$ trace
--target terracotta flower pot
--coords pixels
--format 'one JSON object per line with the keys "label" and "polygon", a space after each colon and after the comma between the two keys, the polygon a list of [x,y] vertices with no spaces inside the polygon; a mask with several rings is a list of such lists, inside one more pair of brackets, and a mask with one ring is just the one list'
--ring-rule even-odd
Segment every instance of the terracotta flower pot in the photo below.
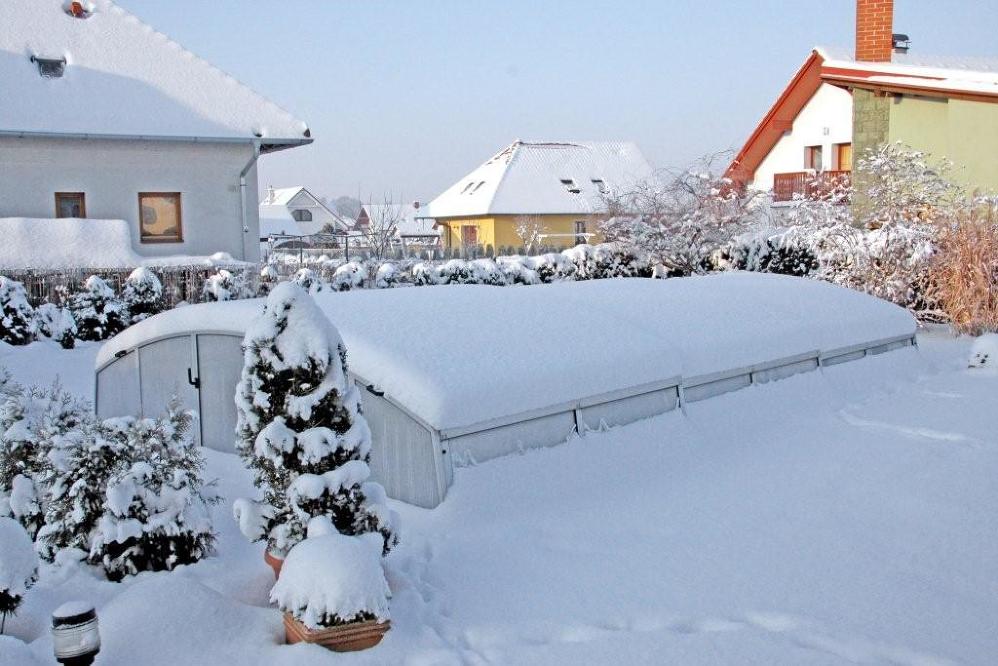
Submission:
{"label": "terracotta flower pot", "polygon": [[284,558],[282,555],[274,554],[269,550],[265,550],[264,557],[265,562],[274,570],[275,579],[280,576],[280,572],[284,562]]}
{"label": "terracotta flower pot", "polygon": [[383,622],[371,621],[355,622],[338,626],[316,630],[311,629],[288,613],[284,613],[284,623],[286,634],[286,643],[291,644],[303,642],[316,644],[337,652],[359,651],[373,647],[379,643],[390,628],[390,621]]}

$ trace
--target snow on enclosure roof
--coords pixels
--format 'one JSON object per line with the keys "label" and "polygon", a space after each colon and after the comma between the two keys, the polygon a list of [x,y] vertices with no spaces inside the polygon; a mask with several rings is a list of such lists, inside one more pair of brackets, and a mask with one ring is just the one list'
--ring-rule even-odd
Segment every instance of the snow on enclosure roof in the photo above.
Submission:
{"label": "snow on enclosure roof", "polygon": [[121,269],[142,266],[188,265],[225,266],[245,264],[224,253],[208,256],[179,255],[156,257],[144,257],[133,249],[129,223],[123,220],[75,219],[0,218],[0,235],[5,239],[0,245],[0,274],[7,271],[50,269]]}
{"label": "snow on enclosure roof", "polygon": [[427,215],[434,218],[499,214],[586,214],[601,211],[604,192],[626,190],[635,183],[650,177],[653,171],[636,145],[630,142],[542,142],[517,140],[449,188],[430,203]]}
{"label": "snow on enclosure roof", "polygon": [[[598,280],[526,287],[494,287],[463,285],[321,293],[315,299],[343,336],[351,371],[433,427],[444,431],[678,377],[692,378],[817,351],[826,351],[915,333],[916,323],[906,310],[867,295],[823,282],[768,274],[730,273],[691,278]],[[99,369],[118,353],[154,338],[200,330],[242,334],[247,322],[263,309],[261,300],[187,306],[152,317],[124,331],[102,347],[96,360]]]}
{"label": "snow on enclosure roof", "polygon": [[[0,133],[117,136],[140,136],[150,138],[195,138],[203,140],[260,140],[266,149],[279,145],[294,145],[312,142],[306,125],[275,104],[145,24],[109,0],[92,0],[93,11],[87,18],[75,18],[65,11],[63,0],[4,0],[0,5],[0,88],[7,92],[0,107]],[[65,60],[64,74],[53,79],[40,76],[40,65],[31,58]]]}
{"label": "snow on enclosure roof", "polygon": [[963,56],[946,56],[923,54],[913,50],[906,53],[893,53],[891,62],[875,62],[857,61],[849,48],[819,46],[814,49],[824,58],[823,68],[843,68],[887,75],[911,76],[941,79],[949,79],[987,83],[998,83],[998,58]]}

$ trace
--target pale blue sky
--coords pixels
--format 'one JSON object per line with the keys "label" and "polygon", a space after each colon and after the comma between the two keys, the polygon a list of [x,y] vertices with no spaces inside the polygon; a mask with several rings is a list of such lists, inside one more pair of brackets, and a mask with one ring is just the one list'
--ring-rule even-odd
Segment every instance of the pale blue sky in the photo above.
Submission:
{"label": "pale blue sky", "polygon": [[[699,155],[739,146],[815,44],[853,46],[853,0],[800,3],[777,0],[710,2],[702,0],[574,0],[117,0],[123,7],[307,121],[316,139],[313,145],[264,157],[260,170],[260,187],[304,184],[318,194],[381,198],[384,192],[427,201],[514,139],[634,139],[654,166],[678,166]],[[910,34],[914,49],[923,53],[998,56],[998,3],[988,0],[896,0],[895,31]]]}

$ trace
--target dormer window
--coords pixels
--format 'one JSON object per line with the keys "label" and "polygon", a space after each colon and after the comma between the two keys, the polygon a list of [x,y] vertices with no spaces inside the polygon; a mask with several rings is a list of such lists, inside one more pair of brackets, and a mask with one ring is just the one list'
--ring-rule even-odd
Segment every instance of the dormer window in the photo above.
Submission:
{"label": "dormer window", "polygon": [[92,13],[94,8],[93,3],[86,0],[68,0],[63,6],[65,12],[74,18],[83,19],[89,18]]}
{"label": "dormer window", "polygon": [[473,194],[477,192],[485,183],[485,181],[480,181],[474,188],[471,192],[471,194]]}
{"label": "dormer window", "polygon": [[37,64],[40,76],[44,78],[61,78],[65,72],[66,58],[55,59],[32,56],[31,61]]}
{"label": "dormer window", "polygon": [[462,188],[461,194],[465,194],[469,192],[469,190],[475,185],[474,181],[469,181],[463,189]]}
{"label": "dormer window", "polygon": [[608,191],[605,181],[601,179],[592,179],[591,181],[595,187],[596,187],[600,194],[606,194]]}
{"label": "dormer window", "polygon": [[567,191],[573,194],[577,194],[581,193],[581,190],[573,179],[560,179],[561,184],[566,187]]}

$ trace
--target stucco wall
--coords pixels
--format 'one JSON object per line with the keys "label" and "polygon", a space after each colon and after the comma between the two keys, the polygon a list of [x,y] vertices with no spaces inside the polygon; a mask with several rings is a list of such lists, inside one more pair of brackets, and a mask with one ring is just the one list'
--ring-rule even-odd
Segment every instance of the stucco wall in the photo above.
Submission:
{"label": "stucco wall", "polygon": [[956,166],[950,175],[953,180],[973,189],[998,191],[998,104],[952,99],[900,96],[890,102],[890,118],[889,141],[899,141],[913,148],[927,152],[936,158],[948,158]]}
{"label": "stucco wall", "polygon": [[[259,258],[259,233],[257,180],[255,167],[248,175],[246,192],[248,233],[243,232],[240,198],[239,174],[253,154],[251,144],[220,144],[111,140],[62,140],[31,138],[0,137],[0,217],[27,217],[50,218],[55,216],[54,192],[85,192],[87,217],[105,219],[123,219],[131,223],[133,248],[145,256],[158,256],[179,254],[206,255],[220,251],[229,252],[234,258],[254,261]],[[146,244],[140,242],[138,215],[138,192],[181,192],[183,242]]]}
{"label": "stucco wall", "polygon": [[[497,215],[493,217],[450,219],[438,219],[438,223],[450,229],[450,234],[444,233],[444,247],[460,247],[461,226],[477,226],[479,243],[483,246],[490,245],[495,249],[505,246],[517,247],[523,244],[515,229],[520,216],[512,215]],[[586,221],[586,232],[597,233],[598,217],[589,215],[539,215],[535,216],[542,227],[542,233],[555,235],[541,240],[541,244],[571,248],[574,244],[575,221]],[[589,243],[601,242],[599,235],[590,238]]]}
{"label": "stucco wall", "polygon": [[834,146],[841,143],[851,143],[853,123],[852,96],[849,92],[828,84],[822,84],[793,121],[792,130],[781,138],[756,170],[751,187],[768,192],[772,188],[774,173],[798,172],[804,170],[805,146],[822,145],[826,168],[834,168],[835,153]]}

